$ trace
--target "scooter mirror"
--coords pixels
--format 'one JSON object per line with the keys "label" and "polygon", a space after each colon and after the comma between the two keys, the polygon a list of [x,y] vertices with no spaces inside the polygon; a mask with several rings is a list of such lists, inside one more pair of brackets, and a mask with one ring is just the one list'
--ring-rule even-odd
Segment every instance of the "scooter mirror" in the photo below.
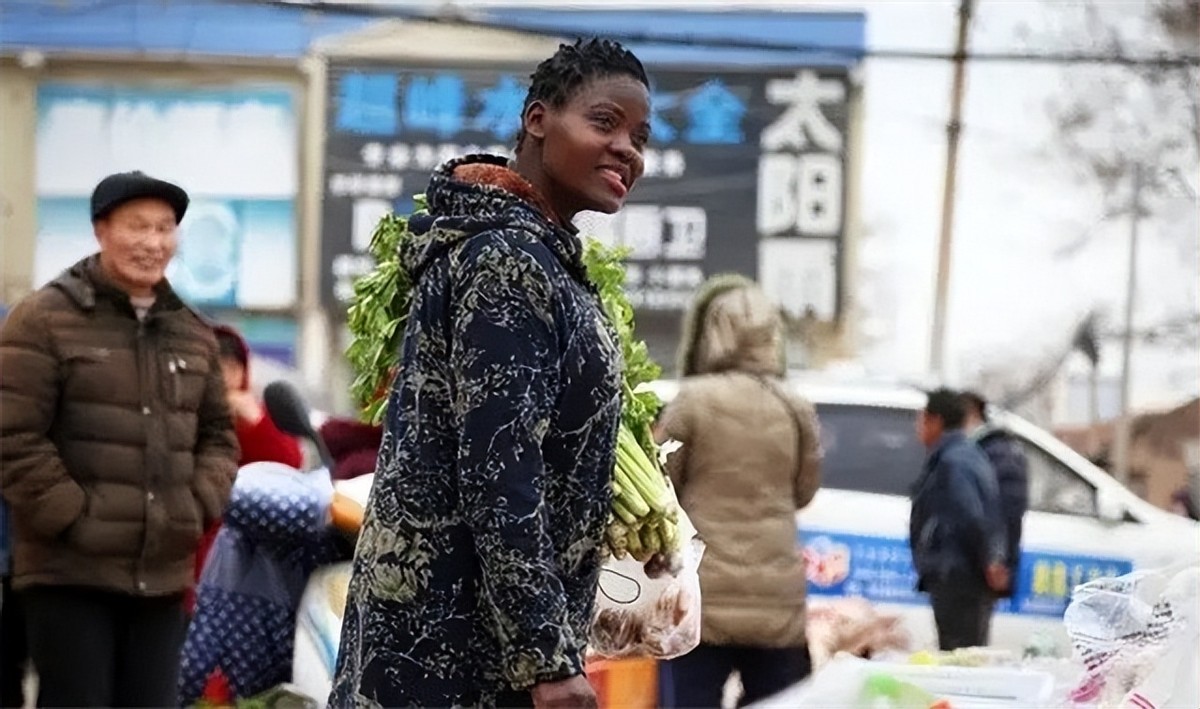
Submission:
{"label": "scooter mirror", "polygon": [[307,439],[315,444],[323,464],[330,470],[333,471],[333,460],[324,441],[312,424],[309,407],[299,392],[288,382],[280,380],[271,383],[264,389],[263,396],[266,410],[271,419],[280,430],[290,435]]}

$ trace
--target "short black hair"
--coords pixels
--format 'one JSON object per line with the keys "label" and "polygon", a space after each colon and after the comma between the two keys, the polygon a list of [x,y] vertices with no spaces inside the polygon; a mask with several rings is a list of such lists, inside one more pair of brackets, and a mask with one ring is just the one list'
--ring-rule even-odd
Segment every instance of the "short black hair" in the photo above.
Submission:
{"label": "short black hair", "polygon": [[929,415],[938,417],[943,423],[944,428],[950,430],[962,428],[965,418],[966,406],[960,393],[947,388],[940,388],[928,393],[928,399],[924,410]]}
{"label": "short black hair", "polygon": [[[629,76],[649,88],[650,82],[641,61],[631,52],[614,40],[593,37],[589,39],[578,39],[572,44],[561,44],[553,56],[541,62],[530,77],[531,83],[522,108],[521,121],[532,103],[540,101],[554,108],[562,108],[583,85],[595,79],[613,76]],[[523,124],[516,141],[518,151],[525,137]]]}
{"label": "short black hair", "polygon": [[961,393],[961,397],[966,411],[975,411],[983,421],[988,421],[988,416],[987,409],[988,403],[985,397],[976,391],[967,390]]}

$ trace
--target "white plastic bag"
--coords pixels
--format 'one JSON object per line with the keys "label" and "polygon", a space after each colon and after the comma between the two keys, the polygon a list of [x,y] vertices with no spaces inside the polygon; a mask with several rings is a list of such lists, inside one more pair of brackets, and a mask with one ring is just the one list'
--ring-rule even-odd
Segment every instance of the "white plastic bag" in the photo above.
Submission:
{"label": "white plastic bag", "polygon": [[310,578],[298,609],[293,662],[293,679],[299,690],[316,701],[318,707],[324,707],[331,690],[340,640],[341,629],[352,566],[349,561],[324,567],[315,572]]}
{"label": "white plastic bag", "polygon": [[[701,603],[698,571],[705,547],[684,511],[678,507],[679,532],[683,542],[673,569],[657,569],[655,562],[641,563],[631,557],[620,559],[610,556],[601,569],[589,635],[589,653],[611,659],[640,657],[645,658],[670,659],[688,653],[700,643]],[[674,490],[669,487],[672,504],[677,505]]]}
{"label": "white plastic bag", "polygon": [[1140,571],[1115,579],[1100,579],[1078,587],[1064,618],[1077,657],[1086,667],[1085,678],[1072,696],[1076,701],[1094,703],[1102,707],[1135,707],[1139,709],[1155,709],[1161,707],[1200,707],[1200,620],[1197,606],[1200,602],[1200,564],[1188,564],[1155,571]]}
{"label": "white plastic bag", "polygon": [[646,572],[646,565],[630,557],[623,559],[610,558],[602,567],[589,635],[589,652],[608,659],[640,657],[669,659],[688,653],[700,643],[700,592],[698,570],[704,544],[699,539],[691,539],[683,546],[681,568],[674,575],[667,569],[655,578]]}

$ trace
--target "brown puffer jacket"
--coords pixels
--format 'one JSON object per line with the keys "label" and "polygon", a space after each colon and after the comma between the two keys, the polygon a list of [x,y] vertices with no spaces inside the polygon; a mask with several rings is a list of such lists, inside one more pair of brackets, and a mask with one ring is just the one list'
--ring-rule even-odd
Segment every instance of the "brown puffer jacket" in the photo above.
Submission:
{"label": "brown puffer jacket", "polygon": [[164,595],[182,592],[191,585],[194,554],[206,523],[220,518],[232,487],[238,453],[212,330],[163,283],[145,319],[139,322],[128,297],[106,281],[94,256],[79,263],[13,308],[0,332],[0,490],[10,506],[14,527],[14,585],[19,588],[41,585],[73,585],[99,588],[135,595]]}
{"label": "brown puffer jacket", "polygon": [[797,537],[796,512],[810,502],[819,487],[821,451],[815,414],[810,404],[783,385],[782,327],[778,312],[753,283],[739,278],[723,278],[708,285],[689,314],[681,357],[682,386],[663,415],[664,434],[684,445],[668,459],[668,469],[684,507],[707,546],[700,569],[703,643],[779,648],[805,646],[806,575]]}

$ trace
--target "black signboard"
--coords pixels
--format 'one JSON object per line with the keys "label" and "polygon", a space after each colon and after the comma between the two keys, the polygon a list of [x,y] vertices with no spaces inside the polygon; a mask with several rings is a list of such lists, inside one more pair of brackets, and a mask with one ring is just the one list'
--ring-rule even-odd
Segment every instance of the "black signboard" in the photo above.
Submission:
{"label": "black signboard", "polygon": [[[577,220],[584,234],[630,247],[629,291],[642,323],[673,323],[703,279],[720,272],[738,272],[755,278],[795,316],[809,311],[825,321],[836,317],[839,309],[839,269],[845,217],[848,76],[843,68],[761,72],[654,71],[652,146],[646,153],[646,173],[619,215],[584,214]],[[475,151],[508,153],[517,134],[528,69],[431,69],[361,64],[330,66],[322,236],[324,301],[328,307],[344,309],[355,278],[373,265],[364,253],[374,223],[386,211],[411,212],[413,196],[425,190],[431,169],[447,159]]]}

